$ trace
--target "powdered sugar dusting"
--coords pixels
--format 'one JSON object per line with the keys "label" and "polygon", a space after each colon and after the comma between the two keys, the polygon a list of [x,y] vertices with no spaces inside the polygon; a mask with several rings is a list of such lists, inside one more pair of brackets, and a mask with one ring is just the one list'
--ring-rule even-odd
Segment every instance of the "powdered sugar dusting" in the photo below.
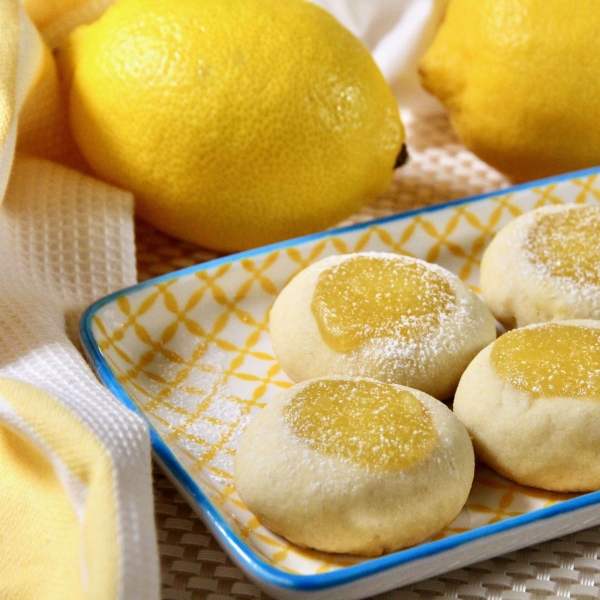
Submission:
{"label": "powdered sugar dusting", "polygon": [[313,380],[300,388],[283,410],[284,420],[296,436],[317,452],[349,461],[369,470],[382,471],[405,469],[418,463],[431,453],[437,444],[437,435],[430,413],[412,393],[392,385],[365,379],[351,380],[339,378]]}
{"label": "powdered sugar dusting", "polygon": [[600,244],[598,236],[600,229],[600,207],[587,205],[567,205],[551,211],[546,210],[535,213],[535,218],[531,225],[523,235],[522,244],[528,260],[540,277],[558,280],[567,293],[575,291],[582,295],[598,294],[600,289]]}
{"label": "powdered sugar dusting", "polygon": [[347,257],[320,273],[314,292],[311,308],[324,341],[333,348],[340,351],[352,350],[366,340],[378,338],[408,341],[421,338],[429,331],[437,328],[441,318],[453,312],[456,295],[444,273],[423,261],[405,256],[379,253],[358,253]]}
{"label": "powdered sugar dusting", "polygon": [[492,349],[491,362],[497,374],[519,389],[530,393],[534,398],[549,397],[563,397],[600,399],[600,328],[582,325],[585,321],[566,323],[547,323],[510,331],[497,340]]}
{"label": "powdered sugar dusting", "polygon": [[[347,262],[354,260],[356,256],[364,256],[390,262],[403,267],[409,265],[407,278],[400,277],[395,289],[388,285],[385,293],[391,290],[395,295],[395,308],[388,313],[380,307],[376,295],[366,302],[360,313],[364,320],[353,324],[360,333],[360,345],[338,355],[331,372],[356,376],[371,376],[378,379],[428,390],[422,386],[425,381],[434,378],[439,380],[440,371],[461,371],[482,346],[479,340],[485,310],[480,302],[455,275],[439,266],[411,257],[379,253],[365,253],[346,257],[334,268],[329,269],[334,275]],[[369,312],[376,315],[375,326],[369,324]],[[353,294],[357,302],[363,301],[354,287]],[[407,282],[414,287],[408,290],[402,284]],[[408,302],[404,298],[405,294],[412,295]],[[453,374],[446,374],[448,380],[453,379]],[[392,273],[404,273],[399,268]],[[483,310],[473,310],[480,304]],[[413,303],[415,310],[408,312]],[[439,386],[444,389],[453,384]],[[484,345],[492,339],[484,341]]]}

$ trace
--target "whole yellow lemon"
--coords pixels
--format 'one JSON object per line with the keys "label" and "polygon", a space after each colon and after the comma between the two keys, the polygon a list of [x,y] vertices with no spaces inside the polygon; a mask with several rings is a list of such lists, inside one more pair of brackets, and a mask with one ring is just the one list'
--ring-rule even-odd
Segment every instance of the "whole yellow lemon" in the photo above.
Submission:
{"label": "whole yellow lemon", "polygon": [[600,164],[600,4],[594,0],[450,0],[445,18],[432,44],[421,60],[420,67],[423,86],[447,105],[454,128],[465,145],[486,162],[516,180],[528,180]]}
{"label": "whole yellow lemon", "polygon": [[118,0],[95,23],[75,29],[60,60],[68,80],[70,121],[74,137],[93,170],[103,178],[135,193],[136,211],[145,220],[171,235],[222,251],[236,251],[320,230],[343,219],[387,188],[404,141],[404,132],[394,97],[367,49],[326,11],[304,0]]}

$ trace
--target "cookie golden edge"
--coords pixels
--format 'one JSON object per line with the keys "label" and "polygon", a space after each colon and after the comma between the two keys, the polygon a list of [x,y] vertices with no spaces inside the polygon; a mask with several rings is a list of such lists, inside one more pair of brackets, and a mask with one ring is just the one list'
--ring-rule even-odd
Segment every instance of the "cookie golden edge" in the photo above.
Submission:
{"label": "cookie golden edge", "polygon": [[[600,399],[587,399],[562,396],[535,399],[528,392],[520,390],[497,374],[491,362],[492,343],[480,352],[464,372],[455,394],[453,411],[467,429],[471,437],[477,458],[505,477],[521,485],[557,492],[571,493],[600,490]],[[599,328],[600,321],[576,319],[553,322]],[[540,322],[526,327],[540,327],[547,324]]]}
{"label": "cookie golden edge", "polygon": [[474,477],[474,454],[471,441],[465,428],[447,406],[423,392],[402,386],[395,387],[412,393],[431,415],[437,434],[437,444],[430,454],[417,464],[405,469],[388,472],[367,469],[342,458],[317,453],[306,442],[295,437],[283,419],[283,410],[299,390],[314,381],[336,379],[349,380],[353,378],[335,376],[310,380],[297,384],[274,397],[250,423],[242,438],[234,460],[234,479],[237,492],[246,506],[263,525],[300,547],[335,553],[376,556],[418,544],[453,521],[466,503]]}
{"label": "cookie golden edge", "polygon": [[[440,266],[407,256],[381,252],[367,252],[331,256],[314,263],[297,274],[280,293],[270,311],[269,324],[272,345],[276,358],[289,378],[295,382],[335,374],[374,378],[385,382],[398,384],[421,390],[440,400],[449,400],[452,396],[464,369],[480,350],[496,338],[496,325],[493,315],[480,298],[474,293],[455,275]],[[431,331],[416,350],[404,351],[401,343],[393,354],[379,352],[376,341],[364,343],[351,351],[339,352],[329,347],[323,339],[310,307],[318,276],[325,270],[359,254],[417,261],[444,277],[449,282],[457,300],[455,313],[449,317],[437,331]]]}

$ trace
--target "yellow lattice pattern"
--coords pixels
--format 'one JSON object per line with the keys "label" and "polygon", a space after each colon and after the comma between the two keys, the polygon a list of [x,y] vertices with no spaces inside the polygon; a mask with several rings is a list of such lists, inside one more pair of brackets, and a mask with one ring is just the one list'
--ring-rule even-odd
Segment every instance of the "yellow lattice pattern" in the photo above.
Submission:
{"label": "yellow lattice pattern", "polygon": [[[386,251],[416,256],[449,268],[477,291],[479,261],[483,251],[495,233],[510,220],[524,212],[546,204],[570,202],[600,203],[600,182],[595,174],[498,195],[481,201],[474,201],[322,236],[267,251],[260,251],[150,284],[103,307],[94,319],[94,332],[102,352],[119,382],[213,503],[218,506],[237,532],[256,550],[280,568],[297,573],[318,573],[352,564],[359,559],[302,551],[263,528],[241,503],[232,485],[232,461],[238,439],[249,419],[280,390],[291,385],[272,354],[268,333],[268,312],[277,294],[298,271],[328,255],[361,251]],[[465,509],[451,525],[437,535],[436,539],[515,516],[562,500],[568,497],[521,487],[481,468]]]}

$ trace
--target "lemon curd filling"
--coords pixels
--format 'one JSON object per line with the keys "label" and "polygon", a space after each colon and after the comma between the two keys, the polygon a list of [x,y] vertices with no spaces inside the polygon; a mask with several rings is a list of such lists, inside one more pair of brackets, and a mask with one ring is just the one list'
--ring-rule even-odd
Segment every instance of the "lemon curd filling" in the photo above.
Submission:
{"label": "lemon curd filling", "polygon": [[439,326],[441,316],[451,314],[455,301],[455,294],[447,280],[421,263],[410,260],[396,260],[385,257],[364,255],[350,258],[321,272],[318,278],[311,302],[311,310],[323,339],[328,346],[340,352],[354,349],[367,339],[392,337],[402,341],[418,338]]}
{"label": "lemon curd filling", "polygon": [[555,277],[562,277],[573,281],[600,286],[600,256],[598,252],[597,236],[600,229],[600,206],[586,206],[580,208],[540,215],[536,224],[530,229],[526,242],[529,258],[532,263],[543,267],[548,274]]}
{"label": "lemon curd filling", "polygon": [[501,336],[494,344],[491,354],[491,364],[498,375],[519,389],[527,392],[536,398],[559,396],[600,399],[600,329],[591,327],[552,323],[539,327],[513,330]]}
{"label": "lemon curd filling", "polygon": [[437,435],[431,415],[419,400],[410,392],[401,390],[389,384],[363,380],[354,381],[330,379],[313,381],[302,388],[284,408],[284,420],[296,436],[307,442],[319,453],[348,460],[355,464],[372,470],[385,471],[405,469],[419,463],[431,453],[437,443]]}

